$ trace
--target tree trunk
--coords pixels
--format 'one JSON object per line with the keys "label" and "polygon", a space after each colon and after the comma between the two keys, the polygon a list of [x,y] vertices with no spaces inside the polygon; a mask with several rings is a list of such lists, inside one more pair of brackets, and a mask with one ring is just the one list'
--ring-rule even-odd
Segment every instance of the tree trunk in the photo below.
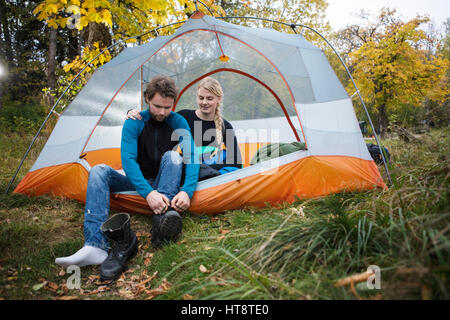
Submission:
{"label": "tree trunk", "polygon": [[6,5],[5,0],[0,0],[0,28],[1,32],[0,36],[0,43],[2,48],[0,48],[0,56],[4,56],[7,60],[0,59],[0,63],[2,68],[4,68],[4,74],[2,77],[0,74],[0,111],[3,106],[3,96],[6,91],[7,85],[6,77],[11,69],[13,62],[13,54],[12,49],[10,32],[7,17],[7,9]]}
{"label": "tree trunk", "polygon": [[379,111],[379,118],[380,134],[382,138],[386,138],[385,137],[387,130],[388,124],[388,120],[386,112],[386,108],[385,104],[384,104],[380,106]]}
{"label": "tree trunk", "polygon": [[48,57],[48,68],[47,81],[47,85],[50,90],[48,94],[49,104],[51,106],[53,106],[54,102],[54,96],[51,94],[55,92],[56,83],[56,76],[55,72],[56,56],[56,48],[57,44],[56,42],[57,34],[57,30],[53,28],[50,28],[49,48]]}
{"label": "tree trunk", "polygon": [[1,27],[4,39],[4,43],[2,43],[4,46],[4,52],[2,52],[5,56],[9,67],[13,62],[13,56],[12,49],[11,38],[7,17],[7,9],[6,4],[4,0],[0,0],[0,19]]}
{"label": "tree trunk", "polygon": [[90,22],[87,28],[82,29],[81,36],[85,47],[89,47],[90,49],[94,49],[94,43],[99,42],[99,48],[110,46],[112,42],[112,38],[109,29],[102,23]]}
{"label": "tree trunk", "polygon": [[3,104],[3,81],[0,76],[0,112],[1,112]]}
{"label": "tree trunk", "polygon": [[68,57],[69,61],[73,61],[76,57],[81,55],[81,49],[79,45],[79,34],[78,30],[72,30],[69,32],[69,36],[68,43],[69,44]]}

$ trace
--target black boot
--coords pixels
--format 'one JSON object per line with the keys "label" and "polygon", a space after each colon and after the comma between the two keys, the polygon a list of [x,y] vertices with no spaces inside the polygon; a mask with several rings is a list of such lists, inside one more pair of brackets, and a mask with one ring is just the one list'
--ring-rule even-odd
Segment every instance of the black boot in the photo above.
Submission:
{"label": "black boot", "polygon": [[178,237],[181,232],[182,228],[182,219],[179,213],[174,210],[169,209],[166,213],[158,215],[153,215],[153,224],[151,230],[152,242],[153,248],[158,248],[165,242],[171,241],[175,241]]}
{"label": "black boot", "polygon": [[130,222],[130,215],[126,213],[120,213],[115,215],[102,224],[101,230],[106,236],[110,240],[111,248],[108,256],[101,266],[100,271],[100,277],[102,281],[109,280],[115,280],[126,270],[128,261],[138,250],[138,240],[135,234],[131,229]]}

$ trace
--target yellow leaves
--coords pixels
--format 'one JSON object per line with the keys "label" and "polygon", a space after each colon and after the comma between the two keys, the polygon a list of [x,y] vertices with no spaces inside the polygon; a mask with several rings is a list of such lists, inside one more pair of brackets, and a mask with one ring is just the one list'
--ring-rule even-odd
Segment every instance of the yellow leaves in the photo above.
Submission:
{"label": "yellow leaves", "polygon": [[[173,20],[181,20],[185,19],[184,2],[193,7],[192,1],[178,0],[165,1],[159,0],[133,0],[128,2],[101,0],[84,0],[86,1],[72,0],[60,1],[54,0],[44,0],[37,6],[33,12],[39,20],[44,20],[53,28],[61,27],[81,30],[89,25],[89,22],[102,23],[111,28],[114,23],[117,27],[113,35],[113,39],[119,39],[140,34],[157,26],[164,25]],[[175,28],[167,28],[168,29],[160,32],[164,33]],[[218,7],[214,11],[216,12],[222,8]]]}
{"label": "yellow leaves", "polygon": [[102,22],[111,27],[112,25],[112,16],[110,11],[105,9],[101,11],[100,16],[101,20],[99,21]]}
{"label": "yellow leaves", "polygon": [[56,14],[58,11],[58,6],[53,4],[49,4],[49,5],[45,7],[45,11],[50,15],[51,14]]}
{"label": "yellow leaves", "polygon": [[95,8],[89,8],[88,12],[87,10],[86,19],[90,22],[98,22],[98,16],[97,12]]}
{"label": "yellow leaves", "polygon": [[[99,48],[99,43],[95,42],[93,45],[93,49],[91,51],[88,47],[84,48],[81,58],[77,56],[71,63],[66,64],[63,68],[66,73],[72,72],[75,74],[83,70],[81,74],[82,76],[90,73],[97,68],[111,60],[111,53],[107,50],[101,54],[100,54],[103,50],[103,48]],[[88,62],[91,65],[87,66]]]}
{"label": "yellow leaves", "polygon": [[[442,64],[443,59],[432,54],[423,44],[428,41],[426,34],[418,29],[422,23],[426,22],[427,18],[419,17],[407,22],[385,20],[383,32],[377,32],[357,50],[350,54],[351,64],[353,71],[353,76],[362,94],[373,107],[378,108],[382,105],[389,110],[394,110],[403,104],[421,105],[425,96],[431,99],[444,99],[447,93],[441,90],[446,68]],[[353,93],[354,87],[348,86],[348,91]]]}
{"label": "yellow leaves", "polygon": [[49,20],[48,22],[48,26],[55,29],[58,29],[58,25],[55,20]]}
{"label": "yellow leaves", "polygon": [[86,0],[82,3],[82,7],[85,8],[95,8],[95,1],[93,0]]}
{"label": "yellow leaves", "polygon": [[45,5],[45,3],[44,2],[40,3],[33,11],[33,15],[34,13],[35,15],[39,13],[40,12],[42,12]]}
{"label": "yellow leaves", "polygon": [[87,26],[88,26],[89,22],[89,21],[86,16],[82,16],[80,19],[80,22],[77,27],[78,30],[81,30]]}

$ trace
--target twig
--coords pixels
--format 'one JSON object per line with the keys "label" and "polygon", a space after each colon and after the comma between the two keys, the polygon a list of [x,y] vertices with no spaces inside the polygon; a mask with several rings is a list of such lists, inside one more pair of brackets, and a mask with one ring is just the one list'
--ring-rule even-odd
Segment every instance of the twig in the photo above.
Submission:
{"label": "twig", "polygon": [[347,277],[339,280],[335,283],[335,287],[340,287],[348,285],[353,285],[353,283],[357,283],[367,281],[369,277],[373,275],[374,273],[375,272],[371,270],[363,273],[358,274]]}

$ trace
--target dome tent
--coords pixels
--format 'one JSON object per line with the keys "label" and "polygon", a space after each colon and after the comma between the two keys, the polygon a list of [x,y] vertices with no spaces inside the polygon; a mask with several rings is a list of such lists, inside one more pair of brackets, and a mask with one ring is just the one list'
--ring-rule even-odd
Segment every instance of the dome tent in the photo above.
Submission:
{"label": "dome tent", "polygon": [[[172,35],[157,37],[150,42],[136,47],[124,49],[119,55],[98,69],[86,85],[60,117],[53,131],[35,163],[14,191],[30,195],[52,194],[84,201],[89,169],[95,165],[103,163],[121,171],[120,148],[121,133],[126,111],[132,108],[145,109],[143,94],[146,83],[155,75],[164,74],[172,77],[181,91],[173,111],[195,107],[196,83],[207,76],[212,76],[221,82],[225,92],[222,115],[234,126],[245,168],[198,183],[189,211],[196,213],[215,213],[247,206],[263,207],[268,203],[273,205],[284,201],[291,202],[297,198],[311,198],[344,191],[368,190],[378,187],[386,187],[366,147],[350,98],[336,76],[322,51],[308,42],[301,35],[285,34],[272,30],[237,26],[197,12]],[[308,149],[250,166],[250,159],[260,146],[273,142],[289,142],[302,141]],[[151,215],[147,202],[135,192],[122,192],[112,196],[111,208]]]}

